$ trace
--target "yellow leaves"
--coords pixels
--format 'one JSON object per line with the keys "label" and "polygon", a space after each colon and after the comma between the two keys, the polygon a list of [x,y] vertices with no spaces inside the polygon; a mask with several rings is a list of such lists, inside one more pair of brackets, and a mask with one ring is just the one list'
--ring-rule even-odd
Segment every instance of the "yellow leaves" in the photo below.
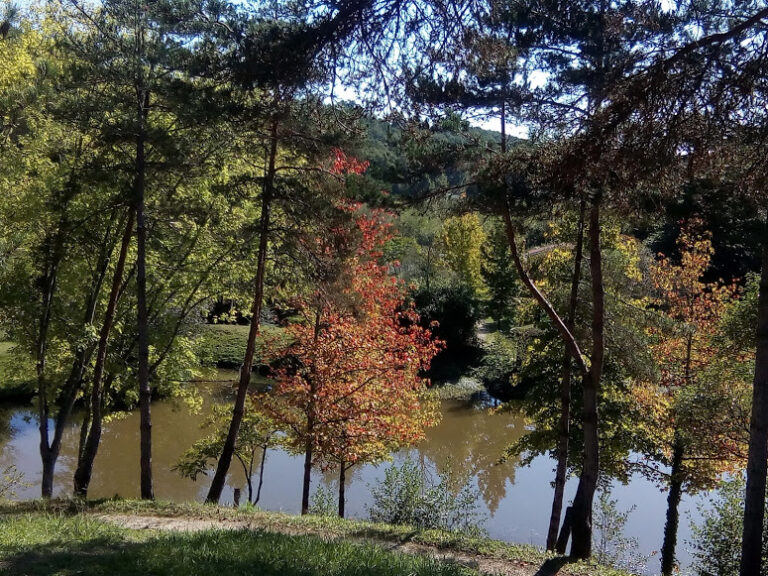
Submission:
{"label": "yellow leaves", "polygon": [[481,246],[486,242],[486,236],[477,213],[473,212],[447,219],[444,225],[442,239],[445,247],[446,257],[450,268],[458,275],[462,282],[469,286],[477,293],[483,291],[483,284],[481,272],[482,255]]}

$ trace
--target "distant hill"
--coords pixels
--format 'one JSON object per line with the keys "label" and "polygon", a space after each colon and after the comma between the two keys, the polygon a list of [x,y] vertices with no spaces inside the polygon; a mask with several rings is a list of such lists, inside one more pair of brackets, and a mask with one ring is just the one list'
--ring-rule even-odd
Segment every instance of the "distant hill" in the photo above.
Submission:
{"label": "distant hill", "polygon": [[[355,183],[355,192],[360,198],[373,203],[383,190],[389,192],[394,197],[414,198],[423,196],[436,188],[454,187],[465,183],[468,169],[474,161],[499,148],[500,133],[471,126],[459,119],[448,119],[435,126],[404,127],[369,116],[362,121],[366,136],[351,152],[360,159],[369,161],[370,165],[364,177]],[[518,139],[508,138],[513,145]]]}

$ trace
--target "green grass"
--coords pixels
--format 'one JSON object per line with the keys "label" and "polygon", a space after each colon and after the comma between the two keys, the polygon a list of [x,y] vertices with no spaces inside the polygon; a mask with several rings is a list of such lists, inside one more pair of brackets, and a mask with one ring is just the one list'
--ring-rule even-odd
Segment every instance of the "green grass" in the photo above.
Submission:
{"label": "green grass", "polygon": [[9,576],[77,575],[170,576],[193,574],[200,576],[273,575],[294,576],[391,576],[407,574],[430,576],[470,576],[478,573],[453,563],[442,562],[426,556],[412,556],[391,552],[379,545],[328,540],[312,535],[293,536],[256,530],[207,530],[199,532],[164,533],[124,529],[86,515],[67,515],[63,513],[37,512],[0,517],[0,572]]}
{"label": "green grass", "polygon": [[[197,343],[199,356],[202,364],[224,368],[239,368],[242,364],[244,358],[247,341],[249,326],[217,324],[219,325],[203,325],[199,327],[199,337]],[[260,335],[257,344],[263,343],[265,339],[273,339],[280,338],[284,331],[279,327],[272,325],[263,325],[260,329]],[[257,347],[256,364],[259,362],[260,348]]]}
{"label": "green grass", "polygon": [[[559,576],[628,576],[625,572],[591,563],[572,563],[561,557],[555,557],[533,546],[512,544],[486,538],[471,537],[462,534],[435,530],[419,530],[409,526],[389,525],[356,520],[345,520],[334,517],[298,516],[260,510],[252,507],[228,508],[196,503],[183,504],[117,499],[85,502],[71,501],[33,501],[13,503],[0,503],[0,530],[2,530],[2,517],[37,516],[53,518],[69,515],[79,518],[87,517],[88,513],[103,515],[120,514],[223,520],[244,520],[255,530],[271,533],[300,533],[310,536],[321,536],[324,540],[337,538],[341,542],[371,540],[381,543],[409,543],[429,546],[445,552],[455,552],[532,565],[532,574],[544,563],[560,565]],[[0,544],[0,573],[2,573],[2,544]],[[309,576],[313,576],[316,572],[301,572]]]}

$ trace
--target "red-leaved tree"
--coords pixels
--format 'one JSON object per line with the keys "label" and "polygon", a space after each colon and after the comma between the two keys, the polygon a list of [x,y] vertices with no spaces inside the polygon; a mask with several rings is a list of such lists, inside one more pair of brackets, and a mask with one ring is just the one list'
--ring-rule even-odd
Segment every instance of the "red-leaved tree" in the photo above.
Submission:
{"label": "red-leaved tree", "polygon": [[346,471],[356,463],[384,460],[396,448],[411,444],[423,438],[424,430],[437,422],[439,414],[435,400],[427,392],[428,382],[422,375],[441,346],[428,329],[420,327],[417,313],[405,301],[404,286],[392,274],[392,263],[383,262],[382,249],[391,236],[385,213],[380,211],[365,212],[360,205],[346,204],[339,207],[349,223],[331,227],[326,235],[312,240],[318,271],[314,272],[315,290],[299,303],[303,321],[289,325],[290,343],[272,351],[273,357],[282,358],[281,366],[272,375],[276,382],[273,392],[263,397],[262,402],[287,434],[289,447],[305,456],[301,513],[307,514],[312,466],[340,470],[339,515],[344,516],[344,488]]}

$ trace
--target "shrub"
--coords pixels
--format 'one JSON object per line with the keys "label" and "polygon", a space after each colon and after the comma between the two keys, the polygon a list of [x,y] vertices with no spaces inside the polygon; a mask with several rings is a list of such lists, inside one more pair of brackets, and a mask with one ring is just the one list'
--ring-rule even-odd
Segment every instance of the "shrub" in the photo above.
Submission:
{"label": "shrub", "polygon": [[475,536],[483,535],[484,531],[479,525],[484,518],[477,508],[480,493],[473,485],[469,476],[458,477],[447,468],[443,472],[438,471],[436,483],[428,480],[425,472],[409,457],[399,466],[392,465],[386,469],[384,481],[371,489],[372,503],[368,510],[371,521],[393,524],[403,524],[410,525],[423,529],[437,529],[460,532]]}
{"label": "shrub", "polygon": [[[708,501],[710,506],[698,506],[702,521],[692,527],[693,540],[689,543],[694,558],[693,569],[698,576],[735,576],[739,574],[741,554],[741,541],[743,524],[745,481],[740,475],[721,483],[714,497]],[[764,525],[761,574],[768,574],[768,524]]]}
{"label": "shrub", "polygon": [[24,486],[22,474],[18,471],[14,465],[9,465],[0,471],[0,500],[13,498],[16,495],[15,490],[20,487]]}
{"label": "shrub", "polygon": [[601,491],[594,505],[593,514],[593,523],[595,534],[595,558],[598,563],[625,570],[629,572],[639,574],[645,572],[648,557],[642,555],[636,538],[624,536],[624,532],[629,516],[635,509],[635,505],[624,511],[619,511],[617,507],[617,500],[611,498],[609,491]]}
{"label": "shrub", "polygon": [[331,517],[339,515],[337,509],[338,503],[331,490],[324,486],[318,486],[312,497],[312,498],[309,508],[309,514],[319,516],[329,516]]}

